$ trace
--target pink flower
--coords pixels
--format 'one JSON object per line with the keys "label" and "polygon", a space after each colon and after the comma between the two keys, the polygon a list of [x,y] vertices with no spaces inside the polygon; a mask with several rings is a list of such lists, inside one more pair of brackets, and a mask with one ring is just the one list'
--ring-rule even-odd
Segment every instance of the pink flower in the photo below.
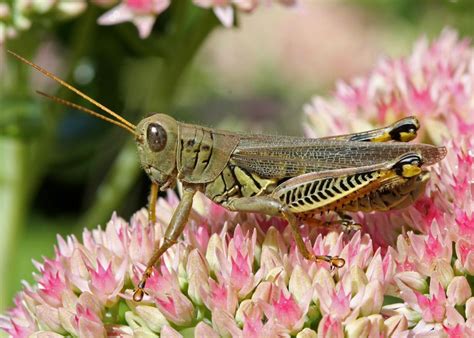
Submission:
{"label": "pink flower", "polygon": [[316,283],[315,287],[320,303],[322,313],[326,315],[331,315],[338,318],[342,320],[346,318],[350,314],[351,310],[350,305],[351,296],[350,292],[344,290],[343,284],[340,284],[336,287],[332,287],[322,286]]}
{"label": "pink flower", "polygon": [[[280,289],[279,292],[275,292],[273,296],[270,304],[264,308],[265,313],[268,318],[274,318],[279,324],[288,329],[291,330],[295,328],[302,317],[305,311],[300,307],[293,297],[288,291],[284,289]],[[308,296],[308,303],[310,299]],[[301,321],[300,325],[304,323]]]}
{"label": "pink flower", "polygon": [[442,322],[445,316],[446,312],[445,305],[446,301],[446,297],[445,292],[440,283],[434,286],[434,291],[430,287],[430,292],[431,298],[428,297],[420,293],[416,293],[417,301],[420,308],[422,312],[422,317],[425,322]]}
{"label": "pink flower", "polygon": [[344,334],[341,321],[332,317],[330,316],[332,315],[325,315],[320,322],[318,328],[319,335],[317,336],[324,338],[340,338],[344,337]]}
{"label": "pink flower", "polygon": [[139,32],[139,36],[143,39],[149,36],[157,16],[168,8],[170,4],[170,0],[123,0],[120,4],[105,13],[98,19],[98,23],[102,25],[112,25],[124,22],[131,21],[137,28]]}
{"label": "pink flower", "polygon": [[[167,200],[159,199],[156,212],[163,218],[152,227],[147,225],[145,209],[132,216],[130,224],[113,214],[105,229],[85,230],[82,243],[74,237],[59,238],[54,258],[35,264],[39,271],[36,285],[28,286],[18,295],[16,306],[5,316],[0,318],[0,326],[13,336],[29,335],[46,327],[54,333],[84,336],[129,335],[149,332],[178,335],[183,330],[191,328],[213,335],[246,335],[255,337],[291,334],[295,335],[302,330],[307,322],[315,320],[315,310],[332,317],[324,322],[326,332],[341,332],[344,318],[350,323],[359,317],[379,312],[383,293],[388,284],[393,258],[382,258],[379,252],[375,254],[368,236],[355,235],[348,244],[337,234],[310,239],[318,251],[344,256],[349,253],[354,256],[341,271],[330,271],[328,265],[305,261],[295,249],[292,238],[277,231],[274,227],[267,228],[260,239],[256,235],[256,228],[260,226],[255,217],[248,217],[244,227],[240,225],[243,219],[232,213],[214,208],[208,200],[201,196],[196,202],[209,217],[208,222],[195,213],[187,225],[190,233],[211,233],[213,213],[217,212],[227,225],[210,237],[205,248],[200,247],[207,241],[194,241],[195,237],[186,235],[166,253],[161,264],[154,270],[146,285],[147,294],[141,304],[133,302],[131,294],[144,268],[144,261],[151,256],[153,244],[162,238],[169,213],[175,205],[176,198],[172,193]],[[452,287],[452,294],[460,295],[460,285]],[[119,308],[123,315],[121,322],[115,315]],[[136,246],[139,242],[143,254],[138,254]],[[277,226],[281,222],[274,217]],[[203,322],[204,317],[211,326]]]}
{"label": "pink flower", "polygon": [[468,241],[463,239],[459,239],[455,244],[456,252],[458,258],[457,262],[458,262],[461,270],[466,271],[469,275],[474,275],[474,243]]}
{"label": "pink flower", "polygon": [[472,100],[472,88],[474,88],[474,73],[472,60],[474,56],[474,50],[467,39],[459,40],[456,32],[450,29],[444,29],[439,38],[430,44],[426,38],[420,39],[416,44],[411,55],[397,59],[383,58],[368,75],[337,85],[335,96],[330,99],[316,97],[303,109],[307,118],[305,128],[309,136],[323,136],[369,129],[374,126],[386,125],[407,115],[414,115],[420,120],[421,126],[418,139],[445,145],[449,151],[445,160],[431,168],[431,179],[428,183],[425,195],[415,204],[403,210],[380,214],[354,215],[355,219],[363,225],[364,230],[370,233],[375,244],[384,247],[394,244],[400,229],[408,223],[411,228],[423,233],[427,233],[435,219],[442,231],[446,230],[452,236],[470,236],[471,228],[471,217],[474,206],[473,200],[474,184],[473,154],[474,142],[474,100]]}

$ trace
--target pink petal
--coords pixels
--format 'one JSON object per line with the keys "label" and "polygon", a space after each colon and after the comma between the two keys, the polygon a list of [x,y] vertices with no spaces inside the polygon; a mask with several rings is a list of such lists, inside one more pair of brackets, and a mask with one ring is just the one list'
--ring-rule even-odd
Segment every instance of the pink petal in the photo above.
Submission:
{"label": "pink petal", "polygon": [[321,338],[343,338],[344,336],[342,325],[339,319],[334,318],[329,315],[325,315],[321,320],[318,326],[318,337]]}
{"label": "pink petal", "polygon": [[194,335],[195,333],[195,337],[202,337],[215,338],[219,338],[219,336],[217,332],[213,330],[210,326],[205,323],[201,321],[198,324],[195,328]]}
{"label": "pink petal", "polygon": [[286,296],[284,291],[280,289],[280,293],[277,300],[274,300],[272,304],[273,308],[274,314],[279,323],[280,323],[287,328],[293,328],[294,326],[301,317],[303,315],[302,311],[298,305],[289,292]]}

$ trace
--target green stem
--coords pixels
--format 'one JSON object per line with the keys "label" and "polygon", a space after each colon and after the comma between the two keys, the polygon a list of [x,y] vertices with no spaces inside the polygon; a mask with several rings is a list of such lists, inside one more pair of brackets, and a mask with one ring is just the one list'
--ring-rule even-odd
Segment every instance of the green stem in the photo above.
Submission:
{"label": "green stem", "polygon": [[[183,74],[205,39],[219,23],[212,12],[201,10],[193,11],[188,8],[188,13],[192,15],[187,25],[183,24],[182,27],[164,40],[170,43],[167,47],[168,55],[164,56],[163,67],[156,68],[154,94],[148,100],[143,103],[143,111],[170,111]],[[120,152],[104,180],[100,185],[94,200],[90,208],[79,221],[75,230],[77,234],[85,227],[92,227],[103,222],[108,219],[113,211],[127,195],[138,178],[140,171],[135,145],[130,140]]]}
{"label": "green stem", "polygon": [[[48,166],[50,158],[44,155],[49,153],[49,151],[54,145],[57,127],[60,121],[61,114],[58,112],[64,110],[62,106],[57,104],[49,102],[39,99],[44,101],[43,109],[44,113],[43,116],[46,122],[44,123],[45,129],[44,135],[38,145],[38,149],[34,153],[35,157],[30,160],[35,163],[36,171],[36,175],[31,179],[30,184],[35,187],[34,192],[40,183],[44,173]],[[72,48],[67,61],[68,68],[65,79],[67,83],[71,83],[73,72],[81,58],[91,48],[91,40],[83,37],[93,35],[96,25],[97,9],[92,6],[90,7],[75,27],[71,44]],[[61,86],[56,95],[66,100],[68,100],[75,95],[72,92]]]}
{"label": "green stem", "polygon": [[[14,126],[8,126],[15,131],[11,135],[0,138],[0,156],[2,163],[0,167],[0,214],[2,215],[0,223],[0,276],[8,276],[11,272],[12,266],[15,262],[16,253],[28,214],[28,210],[31,199],[39,184],[49,161],[48,154],[54,139],[54,134],[61,114],[50,113],[46,104],[41,104],[41,111],[49,113],[41,115],[42,122],[40,130],[30,130],[27,124],[21,122]],[[28,75],[32,70],[15,60],[8,62],[15,65],[9,69],[14,79],[12,86],[2,91],[0,98],[4,103],[13,98],[18,103],[10,107],[15,113],[19,110],[30,119],[34,119],[38,114],[38,104],[32,101]],[[93,11],[89,11],[77,25],[70,62],[69,78],[79,58],[83,54],[89,43],[83,41],[95,24],[95,15]],[[7,279],[3,278],[4,282],[0,283],[0,313],[11,304],[10,290],[7,283]],[[28,44],[24,42],[17,49],[13,44],[13,49],[30,58],[38,46],[37,42]],[[4,109],[1,113],[6,114],[8,110]],[[26,45],[30,49],[24,49]]]}
{"label": "green stem", "polygon": [[3,281],[0,285],[0,314],[11,302],[8,292],[7,278],[15,261],[14,256],[10,253],[14,252],[22,227],[18,225],[23,224],[26,214],[26,203],[29,191],[28,186],[28,145],[17,138],[0,138],[0,157],[2,160],[2,169],[0,172],[0,215],[3,215],[0,219],[0,275]]}
{"label": "green stem", "polygon": [[80,232],[85,227],[94,227],[99,224],[108,217],[109,217],[115,206],[119,205],[128,193],[130,189],[135,182],[140,172],[140,168],[137,164],[136,148],[134,142],[131,140],[124,145],[124,146],[118,155],[112,167],[103,181],[98,188],[95,196],[96,200],[93,205],[80,220],[77,225],[76,232]]}

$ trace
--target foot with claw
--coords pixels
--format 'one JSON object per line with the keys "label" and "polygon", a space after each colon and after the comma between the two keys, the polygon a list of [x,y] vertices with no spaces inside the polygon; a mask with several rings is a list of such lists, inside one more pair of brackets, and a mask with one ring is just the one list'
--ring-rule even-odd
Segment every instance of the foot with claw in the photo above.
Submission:
{"label": "foot with claw", "polygon": [[146,283],[147,279],[151,276],[152,270],[152,268],[147,268],[143,274],[142,278],[138,284],[138,285],[133,294],[133,300],[136,302],[140,302],[143,298],[146,293],[144,290]]}
{"label": "foot with claw", "polygon": [[313,256],[308,259],[318,263],[321,262],[326,262],[330,264],[331,268],[331,270],[333,270],[337,268],[342,268],[345,264],[345,260],[342,258],[337,256],[323,255],[311,255]]}
{"label": "foot with claw", "polygon": [[347,219],[345,219],[341,220],[341,227],[343,232],[350,235],[360,230],[361,230],[362,226],[361,224],[356,222],[351,218]]}

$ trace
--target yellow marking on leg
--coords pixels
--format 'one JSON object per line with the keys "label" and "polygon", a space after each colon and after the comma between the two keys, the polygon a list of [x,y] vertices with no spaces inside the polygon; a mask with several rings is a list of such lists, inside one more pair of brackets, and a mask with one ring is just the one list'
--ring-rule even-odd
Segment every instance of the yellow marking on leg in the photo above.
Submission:
{"label": "yellow marking on leg", "polygon": [[392,140],[392,138],[390,134],[386,132],[378,136],[371,139],[371,142],[387,142]]}
{"label": "yellow marking on leg", "polygon": [[400,135],[400,141],[404,142],[408,142],[412,140],[416,137],[416,133],[402,132],[398,135]]}
{"label": "yellow marking on leg", "polygon": [[422,171],[422,170],[419,166],[415,165],[407,164],[402,166],[402,176],[406,178],[414,177],[415,176],[419,175]]}

